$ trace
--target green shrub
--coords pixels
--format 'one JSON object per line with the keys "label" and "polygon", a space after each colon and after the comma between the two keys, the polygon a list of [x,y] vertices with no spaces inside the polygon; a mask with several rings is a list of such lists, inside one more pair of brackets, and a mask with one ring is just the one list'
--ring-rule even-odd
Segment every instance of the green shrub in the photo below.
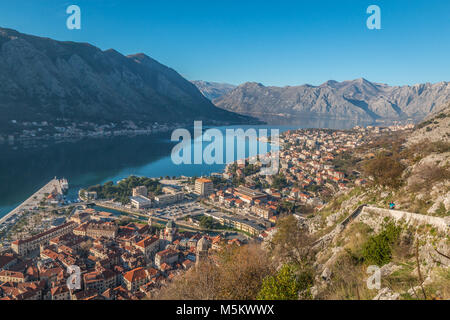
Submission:
{"label": "green shrub", "polygon": [[392,222],[388,222],[383,225],[382,231],[378,234],[369,238],[363,247],[362,254],[365,262],[377,265],[382,266],[390,262],[392,258],[392,247],[397,241],[400,235],[401,231],[401,227],[397,226]]}
{"label": "green shrub", "polygon": [[257,297],[258,300],[298,300],[298,293],[307,289],[313,284],[313,274],[307,271],[303,271],[297,274],[296,271],[296,267],[291,264],[284,264],[281,268],[274,276],[269,276],[264,279],[261,289]]}
{"label": "green shrub", "polygon": [[445,206],[443,202],[440,202],[439,208],[435,211],[434,215],[439,216],[445,216],[450,215],[450,211],[447,211]]}

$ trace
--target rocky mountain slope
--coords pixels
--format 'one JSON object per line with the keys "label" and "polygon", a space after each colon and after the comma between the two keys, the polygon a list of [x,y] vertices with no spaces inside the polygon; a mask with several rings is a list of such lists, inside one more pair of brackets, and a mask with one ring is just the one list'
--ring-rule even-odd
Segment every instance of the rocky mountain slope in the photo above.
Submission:
{"label": "rocky mountain slope", "polygon": [[[364,158],[363,153],[378,153],[377,158],[362,161],[378,161],[381,165],[387,158],[394,158],[402,164],[402,171],[398,173],[398,182],[395,187],[389,185],[394,177],[389,177],[382,183],[375,183],[373,175],[366,178],[373,181],[364,187],[357,187],[339,194],[314,217],[305,221],[312,233],[321,235],[315,258],[315,285],[310,289],[315,299],[367,299],[386,300],[409,299],[450,299],[450,243],[448,235],[450,224],[450,143],[448,137],[443,139],[438,137],[440,133],[449,133],[448,107],[443,109],[430,120],[423,122],[405,136],[391,137],[393,143],[389,143],[385,140],[375,144],[361,153],[355,152],[354,156]],[[366,283],[371,274],[368,269],[372,264],[380,268],[381,282],[378,288],[369,287]],[[348,224],[342,223],[362,204],[367,206]],[[395,210],[387,210],[389,202],[394,202],[396,206]]]}
{"label": "rocky mountain slope", "polygon": [[424,118],[438,107],[450,101],[450,82],[418,84],[411,86],[389,86],[385,84],[373,83],[362,78],[356,80],[339,82],[329,81],[319,86],[308,85],[280,87],[267,87],[259,83],[246,83],[239,86],[230,92],[218,98],[213,101],[218,107],[243,114],[250,115],[263,119],[269,116],[284,119],[290,119],[293,123],[297,119],[304,117],[319,117],[335,119],[342,119],[365,120],[371,121],[379,119],[395,120],[410,119],[418,121]]}
{"label": "rocky mountain slope", "polygon": [[207,98],[211,101],[220,97],[236,88],[236,86],[234,85],[229,84],[225,83],[209,82],[205,81],[197,80],[195,81],[191,81],[200,91]]}
{"label": "rocky mountain slope", "polygon": [[12,120],[21,121],[50,121],[61,118],[77,121],[88,121],[100,123],[128,120],[148,122],[163,122],[201,120],[218,120],[224,122],[248,122],[248,118],[217,108],[207,99],[200,92],[194,85],[182,77],[174,70],[161,64],[144,54],[138,54],[125,56],[112,49],[103,51],[96,47],[86,43],[64,42],[23,34],[13,30],[0,28],[0,125],[4,125]]}
{"label": "rocky mountain slope", "polygon": [[425,139],[429,141],[435,142],[440,141],[450,141],[450,103],[446,106],[440,107],[438,112],[435,112],[427,117],[426,120],[419,124],[416,129],[411,136],[408,137],[408,144],[411,145]]}

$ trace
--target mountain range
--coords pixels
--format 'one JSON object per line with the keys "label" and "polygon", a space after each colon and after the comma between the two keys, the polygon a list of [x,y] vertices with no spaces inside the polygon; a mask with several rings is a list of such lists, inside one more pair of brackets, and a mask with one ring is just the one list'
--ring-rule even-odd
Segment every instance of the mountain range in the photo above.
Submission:
{"label": "mountain range", "polygon": [[205,81],[188,81],[174,70],[141,53],[126,56],[112,49],[104,51],[90,44],[54,40],[25,34],[10,29],[0,28],[0,130],[9,127],[13,121],[50,121],[63,119],[75,122],[92,122],[100,124],[128,120],[141,124],[154,123],[188,123],[198,119],[210,124],[255,123],[257,118],[270,123],[281,119],[285,123],[307,118],[334,119],[349,119],[361,121],[413,119],[419,121],[450,100],[450,82],[418,84],[411,86],[390,86],[361,79],[339,82],[331,80],[319,86],[306,85],[281,87],[265,86],[259,83],[249,82],[239,86]]}
{"label": "mountain range", "polygon": [[66,119],[77,122],[88,121],[96,123],[115,122],[125,120],[144,122],[189,122],[194,120],[216,123],[248,123],[250,118],[218,108],[205,98],[195,86],[172,69],[141,53],[125,56],[112,49],[104,51],[92,45],[85,43],[65,42],[24,34],[10,29],[0,28],[0,128],[12,121],[51,121],[57,119]]}
{"label": "mountain range", "polygon": [[[308,85],[279,87],[265,86],[260,83],[247,82],[214,99],[213,103],[220,108],[242,114],[256,117],[262,120],[275,121],[280,120],[294,122],[299,119],[312,118],[347,119],[364,121],[387,120],[401,120],[410,119],[416,121],[420,121],[437,108],[450,101],[450,83],[446,82],[418,84],[411,86],[390,86],[386,84],[374,83],[362,78],[359,79],[339,82],[331,80],[319,86]],[[205,87],[200,91],[208,91]]]}
{"label": "mountain range", "polygon": [[197,80],[193,81],[191,81],[200,91],[205,97],[212,101],[228,93],[234,89],[236,88],[236,86],[231,84],[223,83],[212,82]]}

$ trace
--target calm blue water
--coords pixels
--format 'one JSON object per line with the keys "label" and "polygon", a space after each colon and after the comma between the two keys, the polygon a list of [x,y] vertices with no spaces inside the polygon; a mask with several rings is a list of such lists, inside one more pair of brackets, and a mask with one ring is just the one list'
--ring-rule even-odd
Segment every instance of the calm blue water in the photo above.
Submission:
{"label": "calm blue water", "polygon": [[[101,139],[86,139],[75,142],[65,142],[61,143],[47,142],[34,146],[0,144],[0,217],[9,212],[55,176],[68,178],[70,188],[68,197],[75,199],[79,189],[92,185],[112,181],[116,182],[131,175],[152,177],[179,176],[200,176],[222,171],[226,164],[203,164],[177,165],[172,162],[171,155],[172,149],[176,143],[170,141],[170,132],[161,135],[133,137],[120,137]],[[290,129],[318,127],[333,128],[350,128],[356,123],[335,122],[314,124],[310,122],[293,126],[251,126],[256,129],[268,128],[270,133],[270,129],[278,128],[280,133]],[[231,126],[227,128],[241,128],[246,129],[250,126]],[[211,142],[203,142],[204,149]],[[226,127],[219,128],[223,133]],[[248,156],[248,144],[245,152]]]}

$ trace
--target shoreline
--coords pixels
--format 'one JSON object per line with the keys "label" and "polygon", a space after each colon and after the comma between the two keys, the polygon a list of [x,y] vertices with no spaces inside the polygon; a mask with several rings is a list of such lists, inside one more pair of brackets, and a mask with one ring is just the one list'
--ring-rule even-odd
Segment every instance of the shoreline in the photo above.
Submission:
{"label": "shoreline", "polygon": [[[168,125],[161,125],[161,128],[151,129],[140,128],[132,130],[126,129],[114,131],[96,132],[89,131],[66,135],[38,136],[28,136],[24,137],[16,136],[22,133],[20,132],[16,132],[8,133],[0,132],[0,144],[13,144],[16,142],[25,143],[40,142],[44,141],[53,142],[77,141],[83,139],[104,139],[114,137],[126,137],[147,136],[170,132],[172,130],[183,128],[189,129],[193,128],[193,122],[187,123],[176,123]],[[204,127],[213,127],[234,126],[243,125],[241,126],[256,125],[265,125],[265,123],[258,122],[252,123],[240,123],[220,122],[214,123],[206,122]],[[8,138],[12,135],[12,139]]]}
{"label": "shoreline", "polygon": [[[217,168],[213,169],[212,168],[210,173],[209,170],[204,170],[207,172],[191,173],[185,173],[180,175],[180,177],[184,176],[190,178],[196,176],[205,175],[209,175],[220,172],[223,173],[232,162],[238,161],[243,159],[235,159],[234,161],[226,162],[222,163],[220,169]],[[84,139],[88,139],[93,138],[92,140],[103,140],[115,138],[124,138],[125,136],[109,136],[95,137],[86,137],[54,140],[49,139],[50,142],[61,143],[69,140],[73,142],[77,142]],[[29,198],[23,201],[18,203],[10,209],[6,209],[5,211],[0,213],[0,224],[1,224],[12,216],[11,211],[18,211],[16,209],[22,206]],[[158,178],[161,176],[151,175],[144,175],[135,173],[130,175],[142,176],[154,178]],[[149,134],[144,135],[148,136],[166,133],[168,131]],[[273,148],[272,143],[266,142],[271,150]],[[211,127],[216,128],[221,128],[207,125],[203,127],[206,129]],[[87,185],[85,186],[80,186],[79,189],[86,188],[91,185]],[[20,142],[22,143],[33,142],[28,140]],[[258,124],[258,126],[267,126],[269,125],[263,124]],[[129,137],[140,136],[145,136],[143,135],[133,135]],[[232,126],[239,126],[239,124],[232,124]],[[262,155],[267,153],[258,153],[258,155]],[[280,134],[284,131],[286,130],[281,130]],[[121,179],[116,179],[118,180],[113,182],[119,181]],[[35,196],[33,194],[31,197]],[[227,125],[223,125],[223,127]],[[270,132],[268,136],[270,136]],[[0,146],[2,145],[0,142]],[[3,217],[2,213],[4,213]]]}
{"label": "shoreline", "polygon": [[0,218],[0,225],[4,224],[8,220],[15,215],[20,213],[23,210],[29,210],[34,207],[38,204],[40,200],[38,199],[39,195],[43,195],[46,193],[51,193],[55,188],[58,194],[63,194],[63,188],[61,184],[61,180],[54,178],[42,187],[21,203],[15,208]]}
{"label": "shoreline", "polygon": [[[0,217],[0,224],[2,224],[12,216],[16,213],[20,211],[20,209],[24,207],[25,203],[37,193],[38,194],[41,189],[46,186],[40,188],[36,193],[29,197],[24,201],[17,205],[17,207],[13,209],[9,212],[5,213],[5,215]],[[236,159],[227,163],[223,163],[222,168],[218,170],[213,168],[210,173],[202,172],[201,175],[216,173],[221,172],[221,173],[225,172],[227,168],[230,164],[240,160],[244,160],[249,158],[242,159]],[[179,176],[190,177],[199,176],[200,174],[191,174],[187,174],[183,174]],[[143,175],[137,173],[133,174],[129,174],[132,175],[150,177],[150,175]],[[271,146],[271,150],[273,145],[268,141],[264,141]],[[115,136],[107,136],[106,138],[112,138]],[[258,157],[267,153],[258,154]],[[84,137],[83,139],[87,139],[90,137]],[[158,176],[153,176],[153,178],[158,178]],[[333,130],[341,130],[339,129],[330,129]],[[84,187],[82,186],[79,188],[81,189]],[[301,127],[296,129],[302,129]],[[90,186],[84,186],[86,188]],[[319,130],[321,128],[316,128]],[[116,182],[120,180],[114,181]],[[103,182],[98,182],[101,183]]]}

